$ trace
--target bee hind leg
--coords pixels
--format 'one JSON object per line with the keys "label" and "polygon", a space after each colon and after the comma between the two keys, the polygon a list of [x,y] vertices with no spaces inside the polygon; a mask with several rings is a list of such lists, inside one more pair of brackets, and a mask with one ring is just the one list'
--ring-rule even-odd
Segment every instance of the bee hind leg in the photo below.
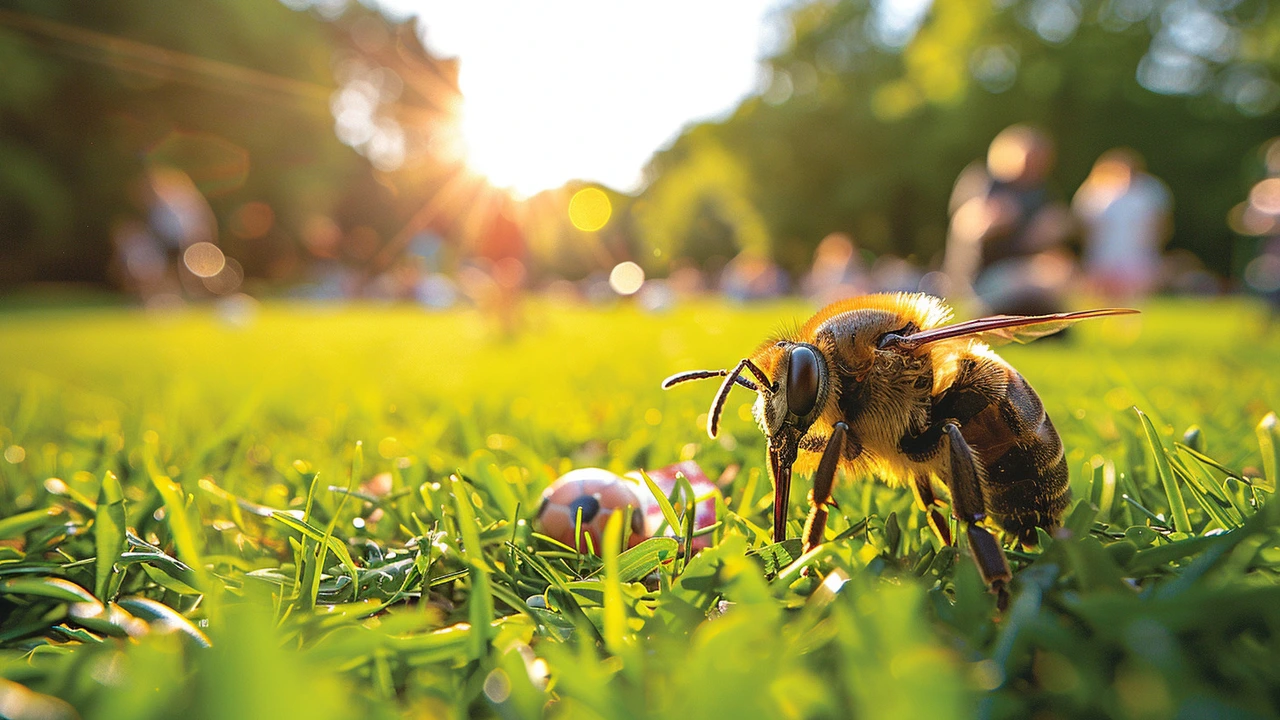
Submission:
{"label": "bee hind leg", "polygon": [[929,476],[916,476],[912,488],[919,509],[926,514],[929,525],[944,546],[954,545],[954,539],[951,533],[950,524],[946,517],[937,508],[943,504],[935,496]]}
{"label": "bee hind leg", "polygon": [[962,435],[956,422],[947,422],[943,429],[949,440],[950,470],[947,481],[952,496],[953,510],[964,525],[974,559],[985,582],[997,598],[997,607],[1002,610],[1008,605],[1008,583],[1011,578],[1011,572],[1004,552],[992,534],[980,524],[986,515],[979,477],[979,470],[974,458],[974,453]]}
{"label": "bee hind leg", "polygon": [[813,489],[810,494],[811,509],[805,525],[803,537],[805,553],[823,541],[828,514],[827,506],[831,503],[831,495],[839,462],[844,453],[848,427],[844,422],[837,422],[834,427],[813,478]]}

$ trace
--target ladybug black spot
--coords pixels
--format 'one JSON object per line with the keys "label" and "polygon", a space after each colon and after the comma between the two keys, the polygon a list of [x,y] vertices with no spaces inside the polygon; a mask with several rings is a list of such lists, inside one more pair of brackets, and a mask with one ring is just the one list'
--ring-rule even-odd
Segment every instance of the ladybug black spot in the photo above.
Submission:
{"label": "ladybug black spot", "polygon": [[585,495],[573,501],[568,507],[571,518],[576,519],[579,510],[581,510],[581,522],[585,525],[594,519],[600,510],[600,504],[597,498],[593,496]]}

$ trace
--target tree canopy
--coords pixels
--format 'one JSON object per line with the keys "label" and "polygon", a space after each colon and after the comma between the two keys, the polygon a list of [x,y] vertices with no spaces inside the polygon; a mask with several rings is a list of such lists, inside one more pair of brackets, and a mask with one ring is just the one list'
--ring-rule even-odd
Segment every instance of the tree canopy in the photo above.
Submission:
{"label": "tree canopy", "polygon": [[[648,196],[665,197],[713,152],[746,174],[731,182],[767,226],[775,259],[798,271],[822,237],[833,231],[852,232],[862,247],[931,261],[943,248],[948,198],[955,178],[966,164],[985,156],[987,144],[1003,127],[1020,122],[1036,124],[1057,139],[1059,163],[1053,178],[1061,193],[1071,193],[1100,153],[1115,146],[1130,146],[1145,156],[1150,171],[1167,182],[1175,194],[1175,247],[1189,248],[1219,272],[1230,269],[1233,239],[1225,218],[1253,181],[1256,149],[1276,132],[1280,89],[1274,78],[1280,56],[1280,20],[1267,0],[941,0],[913,11],[910,3],[867,0],[824,0],[793,5],[783,13],[784,43],[765,63],[770,77],[762,93],[745,101],[727,121],[695,125],[651,161]],[[709,195],[725,192],[692,185],[685,192]]]}
{"label": "tree canopy", "polygon": [[[173,167],[187,174],[215,213],[222,240],[252,275],[284,279],[298,272],[297,248],[307,223],[321,217],[359,235],[386,239],[400,230],[422,201],[403,197],[405,187],[432,187],[434,165],[415,175],[437,134],[431,132],[456,99],[456,66],[428,56],[408,23],[399,23],[359,4],[264,0],[195,0],[179,3],[131,0],[87,4],[62,0],[3,0],[0,9],[0,211],[0,285],[36,280],[105,281],[112,226],[124,217],[146,213],[139,186],[149,165]],[[260,233],[237,232],[245,206],[270,208],[270,219]],[[401,170],[398,185],[387,178]]]}

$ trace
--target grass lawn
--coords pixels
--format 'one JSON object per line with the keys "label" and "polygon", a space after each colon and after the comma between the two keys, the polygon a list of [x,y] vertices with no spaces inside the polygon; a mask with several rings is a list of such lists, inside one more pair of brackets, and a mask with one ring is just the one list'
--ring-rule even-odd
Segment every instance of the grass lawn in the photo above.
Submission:
{"label": "grass lawn", "polygon": [[[598,717],[1150,718],[1271,716],[1280,703],[1280,503],[1273,503],[1278,434],[1258,424],[1280,405],[1280,333],[1267,329],[1262,309],[1242,302],[1162,301],[1138,316],[1083,324],[1062,339],[1002,351],[1040,393],[1066,445],[1077,504],[1063,533],[1030,552],[1010,551],[1015,577],[1011,607],[999,617],[967,553],[939,546],[907,492],[857,478],[840,484],[824,550],[797,564],[798,541],[770,546],[771,496],[762,435],[749,420],[750,392],[734,391],[719,440],[703,431],[714,382],[659,390],[661,379],[678,370],[730,366],[780,325],[808,315],[805,305],[693,305],[662,315],[533,304],[522,337],[505,341],[474,311],[428,314],[409,308],[266,305],[246,322],[201,309],[159,319],[128,310],[10,310],[0,322],[0,716],[105,718]],[[734,465],[711,548],[689,558],[665,538],[598,560],[537,537],[531,524],[543,488],[576,467],[655,468],[689,458],[714,478]],[[791,537],[799,536],[807,477],[793,491]]]}

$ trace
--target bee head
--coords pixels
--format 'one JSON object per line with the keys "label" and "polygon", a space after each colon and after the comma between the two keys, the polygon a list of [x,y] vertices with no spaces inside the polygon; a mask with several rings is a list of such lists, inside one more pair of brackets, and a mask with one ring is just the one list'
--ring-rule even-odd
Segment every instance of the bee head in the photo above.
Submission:
{"label": "bee head", "polygon": [[[716,437],[729,390],[736,384],[759,393],[754,411],[758,422],[770,440],[796,440],[805,433],[821,413],[829,393],[830,382],[827,362],[819,348],[808,343],[782,341],[764,348],[755,358],[744,358],[731,370],[695,371],[673,375],[663,382],[664,389],[685,381],[724,377],[709,412],[707,429],[710,437]],[[767,367],[772,364],[772,377],[761,366],[762,362]]]}
{"label": "bee head", "polygon": [[[754,411],[757,421],[766,434],[769,465],[775,488],[775,508],[785,508],[788,500],[792,469],[799,450],[799,442],[825,408],[830,392],[829,368],[826,358],[816,345],[801,342],[781,341],[764,347],[751,358],[744,358],[732,370],[694,371],[670,376],[663,384],[664,389],[685,381],[724,377],[708,415],[708,435],[716,438],[720,418],[730,390],[736,383],[758,393]],[[781,539],[785,530],[786,513],[775,511],[774,536]],[[772,377],[758,363],[771,367]],[[742,376],[745,372],[753,376],[754,380]]]}
{"label": "bee head", "polygon": [[774,345],[779,351],[768,391],[761,391],[755,405],[755,415],[758,423],[769,439],[794,432],[798,438],[805,433],[821,413],[829,392],[829,374],[826,359],[816,346],[805,343],[783,341]]}

